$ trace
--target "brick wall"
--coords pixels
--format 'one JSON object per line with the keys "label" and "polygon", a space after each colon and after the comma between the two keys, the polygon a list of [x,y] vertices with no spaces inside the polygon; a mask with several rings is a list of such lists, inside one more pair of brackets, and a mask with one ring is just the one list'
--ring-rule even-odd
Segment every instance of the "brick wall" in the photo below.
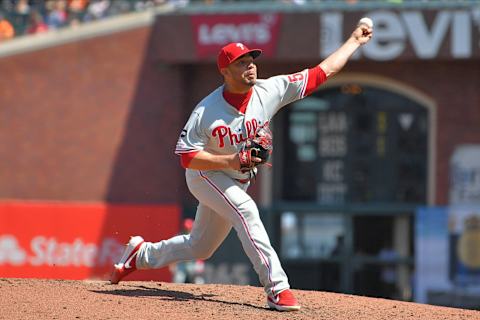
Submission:
{"label": "brick wall", "polygon": [[151,41],[150,28],[142,28],[0,59],[0,120],[0,157],[1,161],[0,198],[26,200],[34,199],[49,200],[131,202],[135,203],[170,202],[178,200],[180,184],[177,178],[180,173],[173,151],[180,127],[181,111],[178,107],[183,96],[180,87],[181,77],[177,68],[160,66],[150,55]]}
{"label": "brick wall", "polygon": [[[179,132],[195,104],[222,82],[214,62],[196,64],[170,65],[162,64],[158,55],[158,33],[163,32],[159,27],[139,29],[11,57],[0,59],[0,120],[0,157],[1,161],[0,198],[17,199],[41,199],[148,203],[177,201],[193,206],[197,203],[186,189],[183,173],[173,152]],[[480,66],[475,59],[450,61],[416,61],[408,60],[387,62],[351,61],[341,73],[356,72],[369,73],[393,79],[421,91],[437,104],[436,171],[436,204],[446,204],[448,200],[448,187],[449,161],[456,145],[464,143],[478,143],[480,139],[480,96],[477,91],[480,80]],[[296,71],[317,64],[317,59],[299,62],[258,60],[260,77]],[[251,187],[254,197],[258,196],[258,184]]]}

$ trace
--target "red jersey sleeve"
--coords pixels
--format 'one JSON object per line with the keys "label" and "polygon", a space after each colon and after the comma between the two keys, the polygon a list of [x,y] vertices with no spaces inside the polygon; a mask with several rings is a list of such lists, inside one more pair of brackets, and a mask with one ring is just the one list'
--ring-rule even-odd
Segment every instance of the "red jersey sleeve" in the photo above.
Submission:
{"label": "red jersey sleeve", "polygon": [[319,86],[327,80],[326,74],[325,73],[318,64],[317,66],[312,68],[308,69],[308,80],[304,96],[307,96],[314,92]]}
{"label": "red jersey sleeve", "polygon": [[193,152],[189,152],[180,154],[181,158],[181,164],[183,168],[188,168],[193,158],[197,155],[199,151],[191,151]]}

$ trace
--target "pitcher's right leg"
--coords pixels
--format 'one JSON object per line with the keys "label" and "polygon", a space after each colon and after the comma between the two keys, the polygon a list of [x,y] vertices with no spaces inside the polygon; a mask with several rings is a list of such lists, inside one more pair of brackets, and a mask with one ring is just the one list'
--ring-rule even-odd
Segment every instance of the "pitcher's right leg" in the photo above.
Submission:
{"label": "pitcher's right leg", "polygon": [[185,261],[196,259],[206,259],[210,257],[225,239],[231,229],[231,224],[229,221],[217,214],[211,209],[203,204],[199,204],[191,233],[187,235],[181,235],[173,237],[169,239],[154,243],[150,242],[146,242],[139,251],[136,263],[138,269],[160,268],[174,262]]}
{"label": "pitcher's right leg", "polygon": [[129,274],[138,269],[160,268],[171,263],[196,259],[205,259],[211,256],[220,245],[226,237],[231,229],[231,225],[229,221],[220,216],[207,206],[200,204],[198,207],[193,227],[191,233],[187,235],[176,236],[156,243],[146,242],[139,236],[132,237],[127,244],[123,255],[119,262],[114,267],[110,280],[112,284],[116,284]]}

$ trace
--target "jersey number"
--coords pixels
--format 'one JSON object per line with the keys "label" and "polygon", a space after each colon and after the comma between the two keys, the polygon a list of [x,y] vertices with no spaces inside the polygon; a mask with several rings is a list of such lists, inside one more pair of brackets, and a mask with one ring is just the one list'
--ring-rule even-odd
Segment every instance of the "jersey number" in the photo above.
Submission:
{"label": "jersey number", "polygon": [[295,73],[297,74],[288,75],[288,77],[289,81],[293,83],[294,82],[300,81],[304,79],[304,77],[302,73]]}

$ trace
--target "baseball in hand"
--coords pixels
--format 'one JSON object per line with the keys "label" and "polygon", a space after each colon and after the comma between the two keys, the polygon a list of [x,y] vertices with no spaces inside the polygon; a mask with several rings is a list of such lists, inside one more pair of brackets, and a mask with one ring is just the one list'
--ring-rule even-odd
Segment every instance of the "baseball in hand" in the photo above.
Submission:
{"label": "baseball in hand", "polygon": [[364,17],[360,19],[358,23],[359,27],[361,25],[365,25],[370,28],[373,28],[373,23],[372,19],[371,19],[367,17]]}

